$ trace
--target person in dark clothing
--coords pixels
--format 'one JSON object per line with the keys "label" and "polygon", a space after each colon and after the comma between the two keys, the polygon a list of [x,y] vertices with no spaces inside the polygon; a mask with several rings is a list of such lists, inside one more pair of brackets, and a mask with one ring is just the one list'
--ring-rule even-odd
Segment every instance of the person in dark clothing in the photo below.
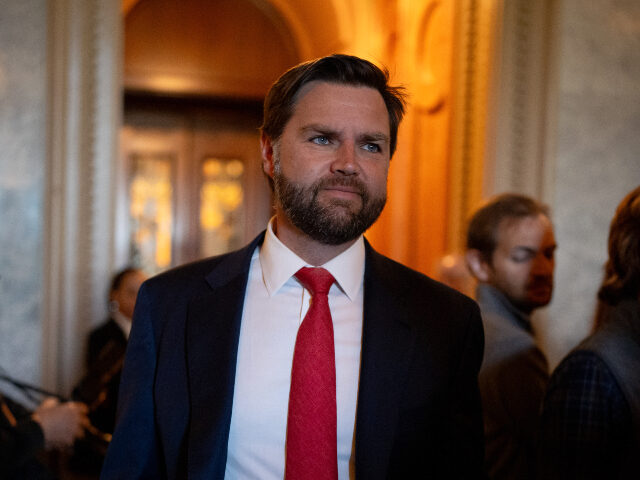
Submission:
{"label": "person in dark clothing", "polygon": [[86,415],[87,408],[84,404],[76,402],[60,402],[52,397],[46,398],[35,411],[31,412],[16,402],[0,394],[0,478],[5,480],[20,479],[38,480],[55,478],[40,458],[45,451],[71,447],[77,438],[81,438],[88,423]]}
{"label": "person in dark clothing", "polygon": [[609,258],[605,266],[605,277],[597,295],[601,303],[596,331],[571,352],[560,364],[552,374],[544,401],[540,427],[538,478],[547,480],[576,478],[583,479],[636,479],[640,471],[640,186],[626,196],[618,207],[611,224],[609,238]]}
{"label": "person in dark clothing", "polygon": [[138,291],[146,277],[140,270],[133,268],[124,268],[113,277],[109,294],[109,318],[103,323],[90,332],[87,345],[86,368],[87,374],[76,390],[76,395],[88,403],[90,407],[90,412],[89,416],[93,425],[100,430],[106,433],[112,433],[114,428],[119,384],[121,371],[131,325],[131,321]]}
{"label": "person in dark clothing", "polygon": [[86,366],[86,373],[74,390],[73,396],[89,405],[89,418],[98,435],[89,437],[86,441],[77,442],[70,463],[70,468],[77,473],[96,474],[101,470],[107,446],[114,429],[115,424],[120,378],[137,294],[141,284],[147,278],[140,270],[128,267],[115,274],[112,280],[109,292],[109,318],[90,332],[87,343]]}
{"label": "person in dark clothing", "polygon": [[[275,215],[260,235],[240,250],[179,267],[148,280],[141,287],[122,376],[117,426],[103,467],[102,479],[167,478],[259,478],[263,480],[289,478],[411,478],[482,479],[482,422],[477,380],[484,345],[478,306],[467,297],[376,252],[362,235],[381,213],[385,203],[388,170],[404,108],[402,90],[390,85],[388,73],[366,60],[338,53],[299,65],[285,72],[266,95],[261,141],[262,165],[274,192]],[[298,276],[322,278],[322,285],[309,283]]]}
{"label": "person in dark clothing", "polygon": [[470,270],[478,282],[476,298],[480,307],[485,335],[485,347],[482,366],[479,375],[479,383],[483,406],[485,441],[485,466],[491,480],[522,480],[533,479],[536,459],[536,434],[540,408],[549,376],[547,361],[535,338],[531,321],[532,313],[551,302],[553,286],[555,238],[547,207],[534,199],[518,194],[506,193],[493,198],[473,215],[468,228],[466,259]]}

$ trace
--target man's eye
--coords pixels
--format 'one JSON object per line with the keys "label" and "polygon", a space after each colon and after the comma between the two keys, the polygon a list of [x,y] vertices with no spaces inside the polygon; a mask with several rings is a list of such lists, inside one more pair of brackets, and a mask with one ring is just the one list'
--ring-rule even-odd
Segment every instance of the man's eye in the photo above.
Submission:
{"label": "man's eye", "polygon": [[367,143],[362,147],[366,150],[373,153],[379,153],[381,150],[380,146],[378,144],[372,143]]}
{"label": "man's eye", "polygon": [[518,252],[511,255],[511,260],[517,263],[523,263],[529,261],[530,261],[533,256],[531,253],[525,252]]}
{"label": "man's eye", "polygon": [[311,139],[312,142],[317,144],[320,145],[328,145],[330,142],[328,137],[324,136],[316,136]]}

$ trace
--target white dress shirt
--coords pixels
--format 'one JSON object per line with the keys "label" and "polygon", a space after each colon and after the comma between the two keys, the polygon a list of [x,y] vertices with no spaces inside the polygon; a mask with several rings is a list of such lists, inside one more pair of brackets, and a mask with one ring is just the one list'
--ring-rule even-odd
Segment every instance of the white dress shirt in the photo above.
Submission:
{"label": "white dress shirt", "polygon": [[[310,266],[285,246],[272,232],[273,219],[269,224],[263,245],[254,252],[251,262],[241,325],[225,479],[284,479],[287,416],[293,354],[297,332],[309,306],[310,294],[293,275],[303,266]],[[329,292],[329,304],[333,321],[336,363],[337,441],[339,480],[348,480],[352,454],[360,363],[363,311],[363,286],[365,255],[364,242],[361,236],[348,250],[323,265],[336,279]]]}
{"label": "white dress shirt", "polygon": [[124,315],[120,311],[116,311],[111,315],[113,319],[118,326],[121,330],[127,340],[129,339],[130,334],[132,326],[132,320]]}

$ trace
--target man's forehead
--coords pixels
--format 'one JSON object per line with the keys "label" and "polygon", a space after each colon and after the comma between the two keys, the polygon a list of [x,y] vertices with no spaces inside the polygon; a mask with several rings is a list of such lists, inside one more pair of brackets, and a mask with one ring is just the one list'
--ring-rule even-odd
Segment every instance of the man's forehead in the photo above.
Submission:
{"label": "man's forehead", "polygon": [[374,134],[378,133],[387,137],[390,135],[390,122],[387,108],[381,95],[376,89],[366,86],[320,81],[313,81],[302,87],[293,106],[290,117],[285,128],[293,122],[296,129],[306,129],[310,126],[317,125],[323,125],[330,130],[339,129],[341,124],[345,127],[362,127],[363,132]]}
{"label": "man's forehead", "polygon": [[[312,92],[327,95],[329,100],[338,99],[351,101],[355,104],[364,104],[379,107],[384,107],[385,115],[388,115],[387,109],[382,96],[379,91],[372,87],[364,85],[318,80],[314,80],[306,84],[300,88],[294,97],[292,108],[292,114],[295,115],[299,105],[304,102],[308,95]],[[366,102],[357,102],[357,100],[363,99],[363,96],[367,96]],[[325,100],[324,105],[328,104]]]}
{"label": "man's forehead", "polygon": [[293,103],[295,106],[300,100],[303,97],[316,87],[326,87],[333,88],[331,87],[351,89],[360,89],[367,90],[378,93],[382,99],[382,96],[379,91],[368,85],[326,80],[312,80],[300,87],[294,96]]}
{"label": "man's forehead", "polygon": [[550,219],[545,215],[541,213],[540,214],[517,217],[506,217],[501,220],[498,226],[496,239],[498,245],[512,244],[513,242],[539,239],[541,242],[547,240],[553,242],[553,228]]}

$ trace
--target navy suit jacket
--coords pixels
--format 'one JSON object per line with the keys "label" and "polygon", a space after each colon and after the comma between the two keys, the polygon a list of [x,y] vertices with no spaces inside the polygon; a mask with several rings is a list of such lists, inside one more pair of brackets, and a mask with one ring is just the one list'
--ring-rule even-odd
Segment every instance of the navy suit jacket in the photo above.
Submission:
{"label": "navy suit jacket", "polygon": [[[366,241],[363,334],[355,435],[355,475],[360,479],[405,478],[482,478],[483,429],[477,378],[483,351],[483,334],[478,307],[471,299],[375,252]],[[223,479],[225,470],[241,318],[251,256],[264,237],[264,232],[244,249],[177,268],[144,282],[139,294],[120,389],[118,421],[102,473],[102,479],[166,478]]]}

